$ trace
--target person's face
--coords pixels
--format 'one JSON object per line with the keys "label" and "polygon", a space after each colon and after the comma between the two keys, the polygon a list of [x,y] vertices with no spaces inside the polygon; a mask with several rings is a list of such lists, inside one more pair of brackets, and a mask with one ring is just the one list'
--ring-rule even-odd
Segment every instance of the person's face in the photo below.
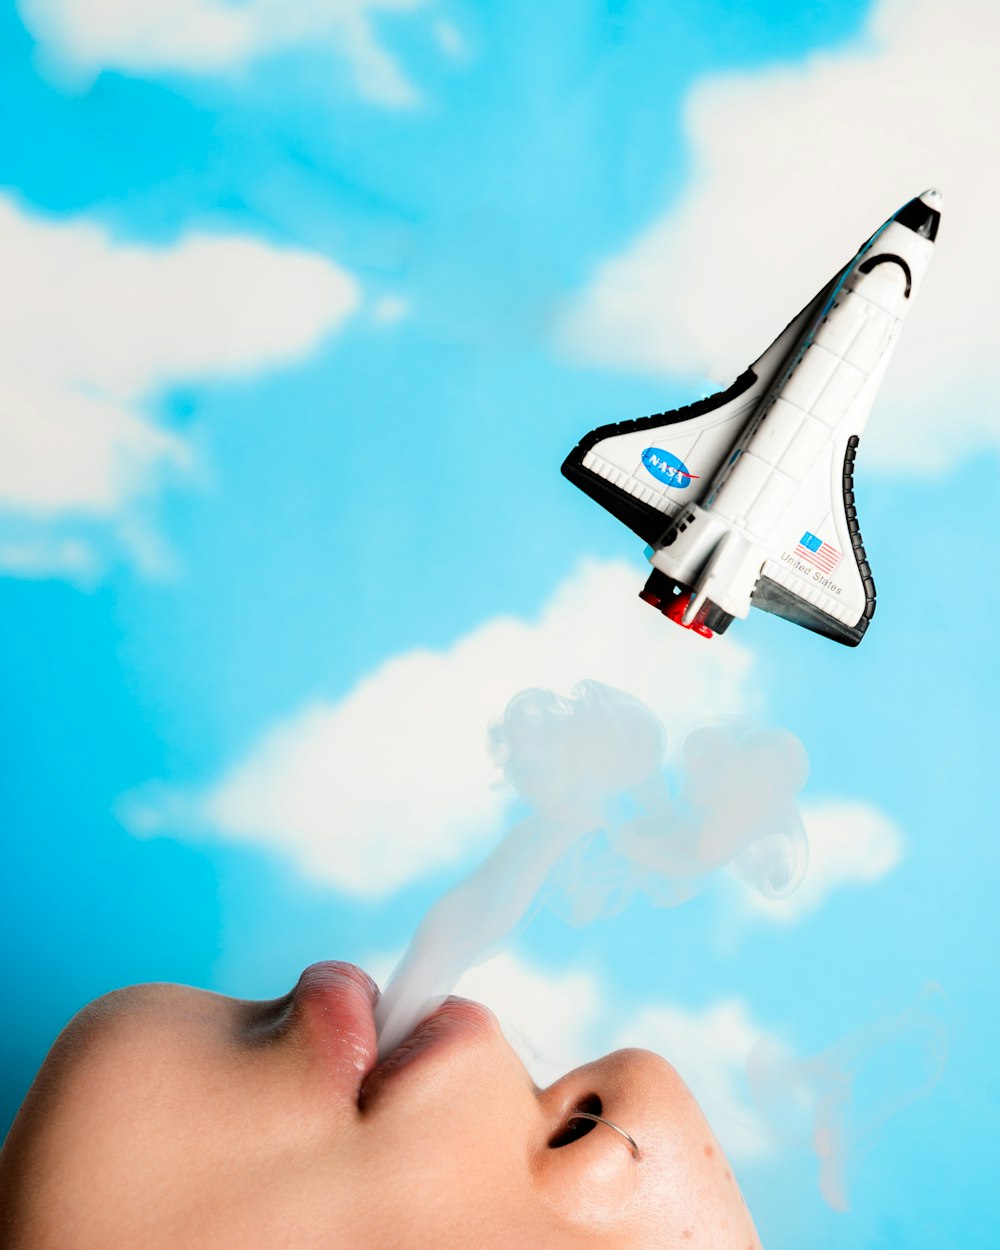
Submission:
{"label": "person's face", "polygon": [[[0,1157],[0,1225],[13,1231],[10,1250],[284,1250],[546,1247],[759,1249],[759,1242],[726,1160],[687,1089],[669,1064],[647,1051],[621,1051],[572,1072],[546,1090],[537,1090],[485,1007],[450,999],[388,1059],[377,1067],[373,1006],[378,989],[354,966],[324,962],[306,970],[292,994],[268,1003],[243,1002],[180,986],[149,985],[116,992],[89,1005],[64,1031],[38,1076]],[[628,1131],[641,1148],[638,1160],[618,1132],[570,1117],[577,1108],[595,1110]]]}

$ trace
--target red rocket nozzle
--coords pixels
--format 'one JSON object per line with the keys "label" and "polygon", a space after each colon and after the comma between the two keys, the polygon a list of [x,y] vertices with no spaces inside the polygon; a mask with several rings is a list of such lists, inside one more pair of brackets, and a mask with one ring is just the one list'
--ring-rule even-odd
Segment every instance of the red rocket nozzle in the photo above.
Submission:
{"label": "red rocket nozzle", "polygon": [[686,624],[683,618],[692,600],[694,592],[691,587],[667,577],[655,568],[640,593],[639,597],[677,624],[706,638],[710,638],[725,631],[733,618],[710,600],[706,600],[692,623]]}
{"label": "red rocket nozzle", "polygon": [[676,596],[670,603],[660,608],[661,612],[669,619],[684,628],[692,631],[705,638],[712,638],[715,634],[703,621],[704,612],[700,612],[696,618],[689,625],[684,622],[684,615],[691,601],[692,595],[689,593]]}

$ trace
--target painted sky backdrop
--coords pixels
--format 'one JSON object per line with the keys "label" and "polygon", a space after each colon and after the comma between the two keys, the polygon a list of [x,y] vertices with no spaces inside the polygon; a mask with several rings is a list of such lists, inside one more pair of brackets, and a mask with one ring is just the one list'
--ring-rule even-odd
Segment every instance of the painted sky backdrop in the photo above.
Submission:
{"label": "painted sky backdrop", "polygon": [[[997,1095],[995,748],[997,578],[994,573],[1000,423],[995,64],[1000,20],[987,0],[791,4],[781,0],[561,0],[545,5],[406,0],[21,1],[0,9],[0,810],[4,1016],[0,1039],[0,1118],[6,1126],[55,1032],[84,1001],[126,982],[174,979],[244,996],[282,994],[313,959],[342,956],[387,973],[426,907],[487,851],[509,820],[509,799],[484,748],[485,728],[519,689],[603,679],[648,701],[675,740],[699,718],[747,713],[791,728],[813,763],[803,803],[813,862],[800,891],[779,907],[725,880],[683,908],[657,911],[643,902],[581,930],[548,913],[467,983],[543,1054],[567,1065],[624,1042],[661,1049],[693,1084],[734,1158],[766,1247],[978,1250],[996,1239]],[[880,599],[863,646],[852,652],[758,612],[709,644],[681,633],[636,599],[647,572],[638,541],[558,475],[563,456],[591,427],[684,404],[732,380],[888,215],[931,184],[946,195],[938,249],[858,454],[858,512]],[[776,1054],[816,1101],[833,1092],[850,1146],[849,1211],[825,1202],[807,1124],[771,1133],[744,1082],[749,1053]],[[942,1019],[948,1060],[935,1081]]]}

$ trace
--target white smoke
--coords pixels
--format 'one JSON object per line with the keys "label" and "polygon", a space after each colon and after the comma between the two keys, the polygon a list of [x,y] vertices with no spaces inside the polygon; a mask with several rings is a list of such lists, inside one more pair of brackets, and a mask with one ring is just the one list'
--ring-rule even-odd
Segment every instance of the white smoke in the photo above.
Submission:
{"label": "white smoke", "polygon": [[431,907],[382,996],[377,1011],[381,1054],[391,1052],[454,986],[461,974],[505,945],[527,922],[544,896],[576,923],[585,923],[622,906],[640,890],[659,905],[673,906],[700,892],[715,871],[728,866],[772,899],[790,893],[801,879],[806,863],[805,833],[795,800],[808,772],[805,751],[793,734],[730,724],[703,727],[687,737],[675,769],[665,770],[666,734],[660,721],[637,698],[590,680],[579,684],[569,699],[544,690],[525,690],[514,698],[489,736],[490,752],[530,813],[511,827],[485,861]]}
{"label": "white smoke", "polygon": [[860,1160],[872,1147],[887,1121],[930,1090],[943,1072],[947,1051],[946,1002],[939,987],[929,986],[903,1011],[846,1035],[818,1054],[799,1059],[773,1038],[761,1038],[749,1053],[747,1073],[752,1101],[759,1122],[774,1145],[811,1152],[818,1160],[820,1194],[833,1209],[848,1211],[850,1182]]}

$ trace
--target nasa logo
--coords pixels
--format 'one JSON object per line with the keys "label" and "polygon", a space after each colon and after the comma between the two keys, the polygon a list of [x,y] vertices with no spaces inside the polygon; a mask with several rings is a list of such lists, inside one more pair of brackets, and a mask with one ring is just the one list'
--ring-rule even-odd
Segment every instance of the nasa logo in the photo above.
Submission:
{"label": "nasa logo", "polygon": [[651,446],[642,452],[642,462],[647,471],[658,480],[666,485],[680,489],[686,488],[698,475],[692,474],[681,460],[670,452]]}

